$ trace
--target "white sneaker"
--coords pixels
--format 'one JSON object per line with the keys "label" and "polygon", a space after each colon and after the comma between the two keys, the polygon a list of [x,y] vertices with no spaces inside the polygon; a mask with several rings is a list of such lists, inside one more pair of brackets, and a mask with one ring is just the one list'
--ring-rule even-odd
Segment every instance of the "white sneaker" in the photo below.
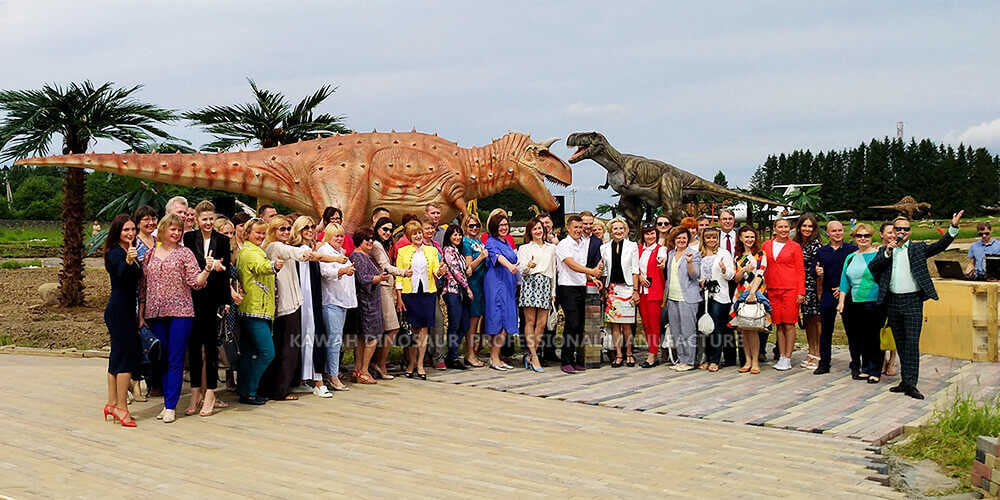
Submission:
{"label": "white sneaker", "polygon": [[334,395],[326,388],[325,384],[321,384],[313,388],[311,392],[315,395],[322,398],[330,398]]}
{"label": "white sneaker", "polygon": [[164,423],[171,423],[175,421],[176,419],[175,410],[167,410],[165,409],[163,413],[163,419],[162,419]]}
{"label": "white sneaker", "polygon": [[165,408],[161,410],[161,411],[156,417],[156,419],[161,420],[163,419],[165,414],[167,410]]}
{"label": "white sneaker", "polygon": [[780,357],[778,362],[774,365],[774,369],[781,371],[786,371],[792,369],[790,358],[786,357]]}
{"label": "white sneaker", "polygon": [[304,383],[303,383],[298,386],[292,388],[291,393],[309,393],[314,391],[314,387],[312,387]]}

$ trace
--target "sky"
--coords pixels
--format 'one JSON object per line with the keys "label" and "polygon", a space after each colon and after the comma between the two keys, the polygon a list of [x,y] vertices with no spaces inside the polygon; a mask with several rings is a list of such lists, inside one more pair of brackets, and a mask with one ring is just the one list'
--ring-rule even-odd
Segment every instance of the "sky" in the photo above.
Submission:
{"label": "sky", "polygon": [[[742,186],[768,155],[800,149],[842,149],[896,133],[896,122],[903,121],[905,136],[987,147],[1000,154],[1000,29],[1000,3],[989,1],[945,2],[913,1],[740,2],[596,1],[297,1],[293,2],[0,0],[0,89],[24,89],[83,80],[145,86],[138,97],[167,108],[182,110],[249,101],[248,77],[297,101],[327,82],[339,89],[319,110],[346,116],[346,126],[359,131],[396,129],[434,132],[463,146],[482,145],[512,129],[540,139],[593,130],[602,132],[619,151],[666,161],[710,180],[721,169],[732,185]],[[598,191],[606,172],[597,164],[587,160],[573,166],[576,211],[613,201],[609,191]],[[173,134],[203,145],[212,138],[189,123],[168,127]],[[571,153],[561,141],[552,150],[565,159]],[[122,150],[121,144],[99,143],[97,151]],[[567,192],[553,185],[554,195]]]}

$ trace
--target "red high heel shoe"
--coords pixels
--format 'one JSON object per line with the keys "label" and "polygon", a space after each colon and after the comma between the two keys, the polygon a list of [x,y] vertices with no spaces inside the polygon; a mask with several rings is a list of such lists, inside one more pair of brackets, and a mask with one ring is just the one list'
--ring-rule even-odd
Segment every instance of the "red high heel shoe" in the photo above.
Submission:
{"label": "red high heel shoe", "polygon": [[[111,410],[112,406],[113,405],[107,404],[104,407],[103,411],[104,417],[106,422],[111,421],[113,421],[113,414]],[[108,419],[111,415],[112,419]]]}
{"label": "red high heel shoe", "polygon": [[124,427],[134,428],[138,426],[135,421],[130,418],[130,413],[127,409],[123,409],[116,407],[112,408],[122,410],[126,413],[120,418],[112,412],[112,416]]}

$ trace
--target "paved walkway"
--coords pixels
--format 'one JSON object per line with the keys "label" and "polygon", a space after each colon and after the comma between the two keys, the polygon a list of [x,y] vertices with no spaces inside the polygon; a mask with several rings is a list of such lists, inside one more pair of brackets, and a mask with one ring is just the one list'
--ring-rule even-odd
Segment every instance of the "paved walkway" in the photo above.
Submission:
{"label": "paved walkway", "polygon": [[725,422],[731,422],[858,438],[874,444],[882,444],[902,432],[904,426],[917,425],[929,415],[938,400],[948,400],[957,390],[974,393],[980,400],[1000,394],[1000,363],[975,363],[928,355],[922,356],[919,387],[928,399],[921,401],[887,391],[900,380],[898,376],[884,378],[879,385],[851,379],[849,372],[849,355],[846,348],[835,348],[831,374],[819,376],[797,366],[804,354],[797,352],[794,357],[794,369],[786,373],[776,372],[768,362],[759,375],[739,374],[732,366],[713,373],[700,370],[678,373],[663,365],[653,369],[605,367],[568,376],[553,366],[540,374],[520,369],[503,374],[489,369],[437,372],[432,375],[431,380],[602,406]]}
{"label": "paved walkway", "polygon": [[0,355],[0,418],[5,426],[0,445],[0,494],[15,498],[54,497],[146,498],[157,497],[348,497],[521,498],[549,496],[582,498],[601,497],[744,497],[903,498],[901,494],[866,478],[873,474],[866,444],[858,440],[588,406],[453,385],[398,379],[368,387],[357,386],[326,401],[309,395],[296,402],[269,403],[261,408],[234,404],[211,418],[183,417],[169,426],[153,419],[159,409],[155,402],[133,404],[139,428],[126,429],[101,421],[106,360]]}

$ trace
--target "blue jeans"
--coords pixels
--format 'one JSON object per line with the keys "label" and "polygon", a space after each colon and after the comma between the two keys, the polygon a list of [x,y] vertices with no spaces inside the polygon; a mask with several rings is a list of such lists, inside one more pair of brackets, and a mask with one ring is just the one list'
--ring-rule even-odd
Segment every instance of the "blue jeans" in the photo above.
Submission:
{"label": "blue jeans", "polygon": [[470,306],[462,302],[460,294],[450,293],[445,293],[443,297],[446,305],[448,317],[447,342],[448,342],[448,359],[454,361],[459,360],[458,350],[461,339],[469,329],[470,321]]}
{"label": "blue jeans", "polygon": [[166,356],[166,370],[162,378],[162,383],[164,398],[164,408],[171,410],[175,409],[179,399],[183,381],[183,375],[184,363],[189,335],[193,324],[193,318],[188,317],[153,318],[148,323],[161,345],[161,352]]}
{"label": "blue jeans", "polygon": [[244,398],[252,398],[256,396],[260,380],[267,368],[275,357],[275,352],[271,334],[270,321],[264,319],[243,317],[241,323],[242,330],[240,337],[241,355],[239,359],[238,374],[238,394]]}
{"label": "blue jeans", "polygon": [[706,339],[705,349],[706,355],[706,361],[711,364],[720,364],[723,351],[726,347],[734,346],[734,339],[731,332],[727,331],[727,326],[729,318],[729,313],[732,307],[731,303],[721,303],[717,302],[713,299],[709,299],[707,307],[707,312],[713,320],[714,326],[714,330]]}
{"label": "blue jeans", "polygon": [[339,373],[339,366],[343,332],[346,319],[347,310],[341,306],[323,304],[322,311],[327,333],[326,345],[327,353],[327,371],[326,375],[332,377],[337,377]]}

